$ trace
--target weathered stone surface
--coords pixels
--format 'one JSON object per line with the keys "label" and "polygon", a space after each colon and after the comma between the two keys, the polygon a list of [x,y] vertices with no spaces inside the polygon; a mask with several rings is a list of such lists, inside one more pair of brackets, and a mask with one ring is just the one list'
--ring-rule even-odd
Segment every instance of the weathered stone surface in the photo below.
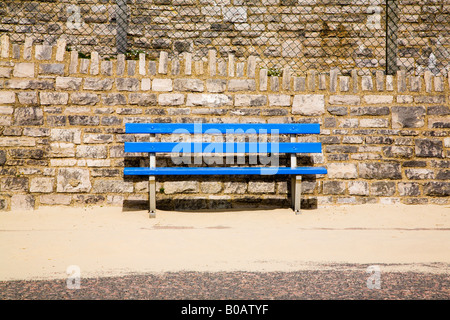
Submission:
{"label": "weathered stone surface", "polygon": [[382,136],[368,136],[364,139],[366,140],[366,144],[392,144],[394,141],[394,139],[390,137]]}
{"label": "weathered stone surface", "polygon": [[396,163],[370,162],[362,163],[358,164],[359,172],[360,177],[366,179],[379,179],[377,180],[386,179],[393,179],[397,180],[402,178],[401,168],[400,164]]}
{"label": "weathered stone surface", "polygon": [[149,91],[151,88],[151,79],[147,78],[145,78],[141,80],[141,90],[144,91]]}
{"label": "weathered stone surface", "polygon": [[36,45],[35,48],[35,58],[38,60],[50,60],[52,55],[52,51],[53,47],[49,45]]}
{"label": "weathered stone surface", "polygon": [[37,92],[28,92],[24,91],[26,92],[20,92],[17,94],[19,101],[20,104],[30,105],[34,105],[38,103]]}
{"label": "weathered stone surface", "polygon": [[420,190],[419,185],[418,183],[400,182],[397,184],[398,190],[400,196],[419,196],[420,194]]}
{"label": "weathered stone surface", "polygon": [[348,186],[349,194],[352,195],[358,195],[362,196],[369,195],[369,187],[367,182],[365,181],[350,181]]}
{"label": "weathered stone surface", "polygon": [[290,106],[291,104],[291,96],[289,95],[269,95],[268,97],[270,106]]}
{"label": "weathered stone surface", "polygon": [[54,178],[44,177],[39,177],[35,178],[32,178],[30,182],[30,192],[47,193],[53,192]]}
{"label": "weathered stone surface", "polygon": [[133,183],[131,182],[125,182],[122,180],[96,180],[94,183],[93,187],[93,191],[97,193],[130,193],[134,191]]}
{"label": "weathered stone surface", "polygon": [[274,182],[256,181],[250,181],[248,184],[248,192],[251,193],[261,193],[266,194],[275,192],[275,184]]}
{"label": "weathered stone surface", "polygon": [[0,181],[0,190],[4,192],[7,191],[28,191],[28,187],[29,179],[25,177],[5,177],[7,178],[2,178]]}
{"label": "weathered stone surface", "polygon": [[24,137],[0,137],[0,147],[33,147],[36,145],[36,141],[34,138]]}
{"label": "weathered stone surface", "polygon": [[329,163],[327,169],[328,167],[328,178],[333,179],[352,179],[357,178],[358,175],[357,170],[356,164],[348,163]]}
{"label": "weathered stone surface", "polygon": [[347,107],[346,107],[331,106],[327,108],[327,110],[330,114],[338,116],[344,116],[348,114],[348,112]]}
{"label": "weathered stone surface", "polygon": [[[107,79],[89,78],[85,78],[84,83],[84,87],[83,85],[84,90],[101,91],[107,91],[112,89],[113,84],[113,80],[111,79]],[[121,79],[117,79],[118,82]]]}
{"label": "weathered stone surface", "polygon": [[431,196],[445,197],[450,196],[450,182],[428,182],[424,184],[423,189],[424,195]]}
{"label": "weathered stone surface", "polygon": [[364,137],[358,136],[346,136],[342,138],[342,143],[347,144],[362,144],[364,141]]}
{"label": "weathered stone surface", "polygon": [[436,175],[436,180],[450,180],[450,170],[440,170]]}
{"label": "weathered stone surface", "polygon": [[67,142],[54,142],[50,144],[50,151],[49,156],[53,158],[68,157],[74,157],[75,155],[75,146],[73,143]]}
{"label": "weathered stone surface", "polygon": [[208,92],[215,93],[221,93],[225,91],[226,90],[227,82],[226,80],[222,79],[210,79],[206,81],[206,87]]}
{"label": "weathered stone surface", "polygon": [[0,114],[0,126],[10,127],[12,124],[12,118],[8,116],[1,116]]}
{"label": "weathered stone surface", "polygon": [[397,98],[397,103],[406,104],[413,103],[414,101],[413,96],[407,95],[398,95]]}
{"label": "weathered stone surface", "polygon": [[130,93],[129,96],[129,104],[133,105],[146,106],[152,106],[157,104],[157,99],[156,94],[138,93]]}
{"label": "weathered stone surface", "polygon": [[[122,91],[135,91],[139,90],[140,82],[138,79],[132,78],[117,78],[116,81],[117,90]],[[153,90],[157,91],[154,87]]]}
{"label": "weathered stone surface", "polygon": [[427,113],[428,115],[432,115],[445,116],[450,115],[450,107],[442,105],[443,106],[431,106],[427,108]]}
{"label": "weathered stone surface", "polygon": [[113,65],[112,61],[111,61],[103,60],[105,61],[101,61],[101,66],[100,64],[101,70],[101,74],[107,76],[112,76],[113,74]]}
{"label": "weathered stone surface", "polygon": [[350,115],[361,116],[367,115],[368,116],[374,116],[389,115],[390,111],[388,107],[352,107],[350,110]]}
{"label": "weathered stone surface", "polygon": [[56,80],[56,89],[77,91],[79,90],[81,86],[82,78],[68,77],[57,77]]}
{"label": "weathered stone surface", "polygon": [[9,78],[11,77],[12,69],[13,68],[4,67],[0,67],[0,78]]}
{"label": "weathered stone surface", "polygon": [[12,211],[19,210],[34,210],[35,204],[35,200],[33,196],[29,195],[16,194],[11,197],[11,209]]}
{"label": "weathered stone surface", "polygon": [[294,40],[285,40],[281,42],[282,56],[284,57],[291,58],[298,57],[303,55],[303,41],[296,39]]}
{"label": "weathered stone surface", "polygon": [[204,84],[202,80],[196,79],[175,79],[174,82],[174,89],[177,91],[199,92],[203,92],[204,90]]}
{"label": "weathered stone surface", "polygon": [[109,143],[113,142],[114,138],[112,134],[98,134],[94,133],[92,134],[84,134],[83,141],[83,143]]}
{"label": "weathered stone surface", "polygon": [[415,152],[417,157],[430,157],[443,158],[443,145],[442,141],[438,140],[420,139],[416,139],[415,144]]}
{"label": "weathered stone surface", "polygon": [[292,114],[298,114],[308,116],[313,116],[322,115],[325,111],[325,102],[324,95],[316,95],[310,94],[312,95],[295,95],[292,106]]}
{"label": "weathered stone surface", "polygon": [[228,81],[228,91],[232,92],[241,91],[255,91],[256,89],[256,84],[255,80],[249,79],[232,79]]}
{"label": "weathered stone surface", "polygon": [[102,100],[104,105],[106,106],[110,106],[123,105],[127,104],[126,98],[123,94],[117,93],[111,93],[109,94],[102,94]]}
{"label": "weathered stone surface", "polygon": [[202,106],[215,107],[230,106],[233,104],[233,100],[232,96],[223,94],[188,94],[187,97],[186,106]]}
{"label": "weathered stone surface", "polygon": [[51,129],[50,138],[53,141],[69,142],[77,144],[81,144],[81,130],[79,129],[70,129],[64,128],[66,129]]}
{"label": "weathered stone surface", "polygon": [[361,100],[359,96],[353,95],[331,95],[329,99],[329,104],[332,105],[356,105],[360,104]]}
{"label": "weathered stone surface", "polygon": [[9,104],[15,103],[15,94],[14,92],[6,91],[0,91],[0,103]]}
{"label": "weathered stone surface", "polygon": [[[92,177],[117,177],[121,175],[121,173],[119,169],[103,168],[95,168],[91,170],[91,173]],[[147,190],[135,190],[138,191],[149,191]],[[145,185],[148,185],[147,181],[146,183],[145,181]]]}
{"label": "weathered stone surface", "polygon": [[13,74],[14,77],[26,77],[31,78],[35,76],[35,64],[33,63],[17,63],[16,65],[15,63]]}
{"label": "weathered stone surface", "polygon": [[389,126],[389,120],[387,119],[374,118],[370,119],[360,119],[359,121],[359,125],[360,127],[373,128],[388,128]]}
{"label": "weathered stone surface", "polygon": [[251,106],[254,107],[263,106],[267,105],[267,96],[263,95],[258,95],[242,94],[238,94],[236,95],[235,96],[235,106],[238,107],[247,107]]}
{"label": "weathered stone surface", "polygon": [[43,110],[39,107],[20,107],[15,109],[14,114],[15,121],[15,125],[30,125],[28,126],[43,125],[44,123],[44,119]]}
{"label": "weathered stone surface", "polygon": [[425,122],[425,117],[426,109],[423,107],[392,107],[392,128],[396,129],[397,128],[419,128],[424,126]]}
{"label": "weathered stone surface", "polygon": [[341,145],[327,145],[325,151],[328,153],[354,153],[358,151],[358,147],[357,146]]}
{"label": "weathered stone surface", "polygon": [[211,194],[216,194],[221,192],[222,190],[222,184],[218,182],[212,181],[204,181],[206,182],[201,182],[200,185],[201,192]]}
{"label": "weathered stone surface", "polygon": [[441,117],[439,118],[429,118],[428,121],[428,128],[433,129],[449,129],[450,127],[450,118],[447,118]]}
{"label": "weathered stone surface", "polygon": [[65,126],[67,121],[66,116],[56,116],[48,115],[46,119],[46,122],[48,126],[53,127],[61,126]]}
{"label": "weathered stone surface", "polygon": [[410,169],[406,169],[405,172],[406,177],[411,180],[423,180],[434,179],[434,171],[430,169],[426,169],[422,168],[418,169],[419,168],[412,168]]}
{"label": "weathered stone surface", "polygon": [[224,193],[227,194],[242,194],[246,192],[247,190],[247,183],[243,182],[234,181],[230,182],[225,182],[224,185]]}
{"label": "weathered stone surface", "polygon": [[68,116],[69,124],[71,125],[90,126],[96,126],[98,125],[100,121],[98,116],[77,115],[70,115]]}
{"label": "weathered stone surface", "polygon": [[392,158],[412,158],[414,154],[414,151],[412,147],[398,146],[386,146],[382,149],[385,156],[385,157]]}
{"label": "weathered stone surface", "polygon": [[426,96],[416,96],[414,97],[414,101],[415,103],[424,104],[445,104],[445,101],[446,99],[444,95],[433,96],[429,95],[424,95]]}
{"label": "weathered stone surface", "polygon": [[373,182],[370,187],[370,194],[376,196],[390,196],[394,195],[396,190],[395,186],[395,182],[376,181],[378,182]]}
{"label": "weathered stone surface", "polygon": [[393,102],[394,98],[392,95],[365,95],[363,98],[366,104],[390,104]]}
{"label": "weathered stone surface", "polygon": [[102,159],[107,158],[107,150],[106,146],[100,146],[82,145],[78,145],[77,148],[76,154],[77,158],[93,158],[97,159],[104,158]]}
{"label": "weathered stone surface", "polygon": [[60,92],[40,92],[39,96],[41,105],[66,105],[68,102],[69,95],[68,93]]}
{"label": "weathered stone surface", "polygon": [[28,89],[41,90],[49,90],[54,89],[54,81],[52,80],[26,80],[12,79],[11,80],[7,80],[4,84],[5,88],[16,89],[20,89],[24,90]]}
{"label": "weathered stone surface", "polygon": [[39,67],[39,74],[59,75],[62,76],[64,75],[65,64],[40,64]]}
{"label": "weathered stone surface", "polygon": [[405,167],[426,167],[428,162],[424,161],[410,160],[412,161],[406,161],[402,163],[402,166]]}
{"label": "weathered stone surface", "polygon": [[48,195],[43,195],[39,197],[40,203],[42,205],[67,205],[71,204],[72,200],[72,196],[71,195],[57,194],[46,194]]}
{"label": "weathered stone surface", "polygon": [[35,149],[25,148],[27,149],[17,148],[19,149],[14,149],[10,150],[10,154],[12,158],[21,159],[43,159],[45,155],[45,151],[41,149]]}
{"label": "weathered stone surface", "polygon": [[3,166],[6,162],[7,158],[6,157],[6,151],[4,150],[0,150],[0,166]]}
{"label": "weathered stone surface", "polygon": [[91,183],[89,177],[89,169],[73,168],[62,168],[58,170],[57,179],[57,192],[89,192],[91,189]]}
{"label": "weathered stone surface", "polygon": [[24,128],[23,133],[23,135],[27,136],[36,137],[45,137],[50,136],[50,129],[48,128],[44,128],[30,127],[28,128]]}
{"label": "weathered stone surface", "polygon": [[164,183],[164,193],[166,194],[187,193],[195,193],[199,192],[199,182],[195,181],[167,181],[165,182]]}
{"label": "weathered stone surface", "polygon": [[79,195],[74,195],[73,198],[75,204],[79,204],[84,205],[88,204],[91,205],[96,205],[100,204],[104,202],[106,198],[102,195],[90,195],[83,194]]}
{"label": "weathered stone surface", "polygon": [[243,23],[247,22],[247,8],[245,7],[224,7],[223,10],[223,22],[239,23]]}
{"label": "weathered stone surface", "polygon": [[152,82],[152,90],[155,91],[162,92],[166,91],[169,92],[173,90],[173,81],[170,79],[154,79]]}
{"label": "weathered stone surface", "polygon": [[100,100],[98,95],[96,94],[81,92],[77,92],[79,93],[72,93],[70,97],[71,101],[72,104],[79,105],[96,105]]}
{"label": "weathered stone surface", "polygon": [[102,117],[101,122],[102,125],[110,126],[121,125],[122,123],[122,119],[119,118],[114,116],[111,116],[107,117]]}
{"label": "weathered stone surface", "polygon": [[345,194],[345,190],[346,190],[345,186],[345,182],[339,181],[324,181],[323,184],[323,194],[326,195],[340,195]]}
{"label": "weathered stone surface", "polygon": [[164,106],[170,106],[179,105],[183,105],[185,101],[185,95],[183,94],[178,93],[174,93],[172,94],[160,94],[158,98],[158,101],[159,105]]}

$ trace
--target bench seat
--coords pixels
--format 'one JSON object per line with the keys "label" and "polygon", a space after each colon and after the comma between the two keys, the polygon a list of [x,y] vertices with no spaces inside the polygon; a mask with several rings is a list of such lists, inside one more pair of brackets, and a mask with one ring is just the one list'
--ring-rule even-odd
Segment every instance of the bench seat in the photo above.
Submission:
{"label": "bench seat", "polygon": [[240,175],[296,175],[327,174],[327,169],[323,167],[298,167],[294,168],[288,167],[158,167],[154,168],[144,167],[128,167],[124,169],[124,175],[142,175],[147,176],[158,175],[162,176],[167,175]]}

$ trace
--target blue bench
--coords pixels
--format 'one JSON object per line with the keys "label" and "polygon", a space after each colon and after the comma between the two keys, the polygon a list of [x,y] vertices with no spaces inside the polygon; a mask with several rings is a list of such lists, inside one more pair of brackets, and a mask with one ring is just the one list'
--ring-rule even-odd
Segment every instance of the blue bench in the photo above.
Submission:
{"label": "blue bench", "polygon": [[[125,142],[124,149],[126,153],[149,153],[149,167],[124,167],[124,176],[137,175],[149,177],[149,207],[150,217],[155,217],[156,203],[156,189],[155,176],[194,175],[291,175],[292,183],[292,207],[296,214],[300,213],[301,185],[301,175],[327,174],[327,169],[323,167],[297,167],[297,154],[322,153],[322,144],[315,142],[297,142],[297,134],[320,134],[320,124],[233,124],[189,123],[129,123],[125,125],[125,134],[150,134],[150,142]],[[266,166],[244,167],[240,166],[212,167],[194,167],[190,166],[170,167],[156,167],[156,153],[201,154],[225,155],[230,154],[234,155],[239,154],[275,155],[282,154],[290,154],[291,167]],[[216,135],[231,134],[235,135],[246,134],[260,135],[265,134],[272,136],[283,135],[290,135],[290,142],[201,142],[154,142],[156,134],[190,134],[199,135],[212,134]]]}

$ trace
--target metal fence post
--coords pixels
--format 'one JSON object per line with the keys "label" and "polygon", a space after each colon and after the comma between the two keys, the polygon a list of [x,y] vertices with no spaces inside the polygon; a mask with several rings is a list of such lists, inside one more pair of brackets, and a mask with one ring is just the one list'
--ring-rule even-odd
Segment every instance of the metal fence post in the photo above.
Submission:
{"label": "metal fence post", "polygon": [[116,0],[117,5],[116,16],[117,29],[116,40],[117,53],[125,53],[127,50],[127,39],[128,19],[127,0]]}
{"label": "metal fence post", "polygon": [[398,0],[386,0],[386,74],[391,75],[396,74],[398,67],[397,61],[398,57],[398,35],[399,15],[399,11]]}

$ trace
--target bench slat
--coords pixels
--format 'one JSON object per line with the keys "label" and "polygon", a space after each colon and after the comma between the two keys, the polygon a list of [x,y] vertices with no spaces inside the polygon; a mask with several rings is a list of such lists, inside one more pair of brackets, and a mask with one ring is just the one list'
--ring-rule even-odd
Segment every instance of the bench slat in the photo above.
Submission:
{"label": "bench slat", "polygon": [[222,123],[218,124],[214,123],[128,123],[124,125],[126,133],[141,134],[149,133],[160,134],[170,134],[174,133],[183,134],[205,133],[210,134],[223,134],[230,133],[239,134],[264,133],[260,131],[266,130],[268,134],[272,133],[285,134],[320,134],[320,124],[315,123],[289,124],[268,123],[262,124],[232,124]]}
{"label": "bench slat", "polygon": [[157,168],[141,167],[126,167],[124,170],[124,175],[143,175],[147,176],[160,175],[291,175],[325,174],[327,173],[327,169],[323,167],[299,167],[295,168],[283,167],[161,167]]}
{"label": "bench slat", "polygon": [[226,143],[214,142],[210,143],[206,142],[202,143],[176,142],[125,142],[125,152],[147,152],[178,153],[254,153],[321,153],[322,151],[321,143],[259,143],[255,142],[245,143]]}

